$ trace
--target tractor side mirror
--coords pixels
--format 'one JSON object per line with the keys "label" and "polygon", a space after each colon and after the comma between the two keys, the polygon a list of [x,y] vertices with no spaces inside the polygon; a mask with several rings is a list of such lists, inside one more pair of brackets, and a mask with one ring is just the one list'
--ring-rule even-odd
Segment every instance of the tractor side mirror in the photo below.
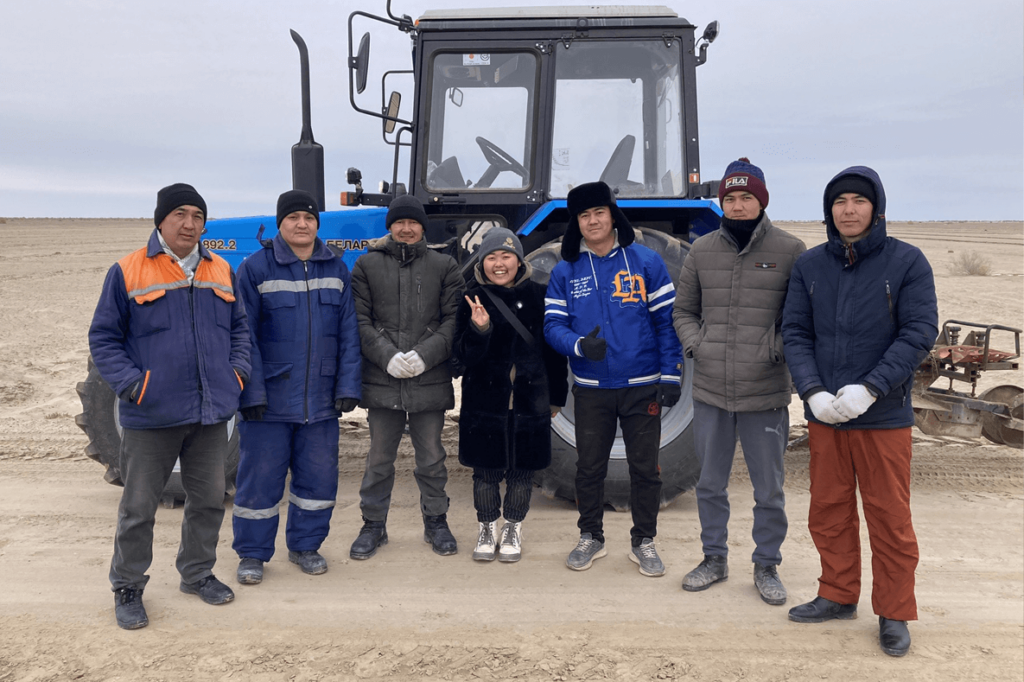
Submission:
{"label": "tractor side mirror", "polygon": [[719,33],[719,23],[716,19],[707,25],[701,39],[707,41],[709,44],[715,41]]}
{"label": "tractor side mirror", "polygon": [[389,134],[395,130],[397,116],[399,112],[401,100],[401,94],[397,91],[393,91],[390,96],[386,112],[387,117],[384,121],[384,133]]}
{"label": "tractor side mirror", "polygon": [[356,57],[353,58],[350,68],[354,68],[356,72],[356,91],[361,94],[366,89],[370,41],[370,33],[365,33],[360,42]]}

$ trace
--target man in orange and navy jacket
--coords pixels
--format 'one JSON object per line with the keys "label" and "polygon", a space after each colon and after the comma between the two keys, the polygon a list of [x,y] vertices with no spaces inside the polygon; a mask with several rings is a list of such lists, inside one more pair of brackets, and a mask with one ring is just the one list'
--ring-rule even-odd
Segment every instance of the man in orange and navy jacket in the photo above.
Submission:
{"label": "man in orange and navy jacket", "polygon": [[181,577],[180,591],[197,595],[208,604],[224,604],[234,599],[232,591],[212,575],[224,509],[225,482],[224,463],[228,445],[227,423],[237,412],[240,393],[250,372],[250,340],[244,308],[228,263],[199,244],[205,224],[207,204],[192,186],[180,183],[159,190],[154,218],[157,227],[146,246],[118,261],[108,272],[89,332],[90,351],[101,375],[119,397],[119,417],[123,432],[121,447],[121,473],[124,484],[109,576],[115,596],[115,613],[119,627],[136,630],[149,624],[142,599],[151,559],[156,506],[178,459],[186,497],[181,541],[176,565]]}

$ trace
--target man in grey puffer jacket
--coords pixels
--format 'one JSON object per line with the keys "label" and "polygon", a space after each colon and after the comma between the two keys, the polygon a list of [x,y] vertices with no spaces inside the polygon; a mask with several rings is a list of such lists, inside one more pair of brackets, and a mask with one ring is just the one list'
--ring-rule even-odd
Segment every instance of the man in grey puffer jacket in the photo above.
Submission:
{"label": "man in grey puffer jacket", "polygon": [[673,321],[688,358],[694,359],[693,397],[695,446],[703,469],[696,489],[704,560],[683,579],[683,590],[700,591],[728,578],[727,553],[729,505],[727,488],[738,434],[754,490],[754,581],[762,599],[773,606],[785,603],[787,594],[777,572],[788,524],[785,512],[783,456],[788,439],[791,379],[784,361],[780,323],[790,272],[797,257],[806,250],[803,242],[773,225],[764,213],[769,197],[762,170],[743,158],[728,165],[718,192],[724,215],[720,229],[695,240],[682,268],[674,304]]}
{"label": "man in grey puffer jacket", "polygon": [[456,554],[457,544],[447,525],[446,454],[441,442],[445,410],[455,408],[450,362],[457,310],[465,286],[455,259],[428,248],[424,235],[427,218],[420,200],[405,194],[391,202],[385,221],[390,234],[371,244],[352,269],[352,287],[362,349],[362,407],[367,408],[371,442],[360,492],[363,526],[349,553],[353,559],[368,559],[388,540],[385,525],[393,487],[398,446],[407,422],[415,454],[415,476],[420,492],[420,504],[425,526],[424,540],[440,555]]}

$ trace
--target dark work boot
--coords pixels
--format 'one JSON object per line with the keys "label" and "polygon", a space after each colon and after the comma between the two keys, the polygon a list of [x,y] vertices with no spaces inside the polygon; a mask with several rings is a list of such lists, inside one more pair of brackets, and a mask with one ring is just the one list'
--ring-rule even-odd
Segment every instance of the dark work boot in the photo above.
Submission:
{"label": "dark work boot", "polygon": [[129,630],[142,628],[148,626],[148,617],[142,601],[143,590],[130,587],[126,587],[114,591],[115,609],[115,614],[118,626]]}
{"label": "dark work boot", "polygon": [[364,523],[356,539],[353,543],[350,550],[350,558],[358,560],[364,560],[373,556],[379,547],[388,543],[385,521],[373,521],[363,517]]}
{"label": "dark work boot", "polygon": [[802,623],[820,623],[833,619],[848,620],[857,618],[857,604],[840,604],[819,596],[810,602],[791,608],[789,612],[789,620]]}
{"label": "dark work boot", "polygon": [[445,513],[437,516],[424,516],[424,541],[431,544],[433,551],[438,554],[444,556],[453,555],[457,553],[457,543],[448,526]]}
{"label": "dark work boot", "polygon": [[911,642],[910,636],[906,621],[892,620],[879,616],[880,631],[879,636],[880,645],[884,653],[891,656],[902,657],[908,652]]}

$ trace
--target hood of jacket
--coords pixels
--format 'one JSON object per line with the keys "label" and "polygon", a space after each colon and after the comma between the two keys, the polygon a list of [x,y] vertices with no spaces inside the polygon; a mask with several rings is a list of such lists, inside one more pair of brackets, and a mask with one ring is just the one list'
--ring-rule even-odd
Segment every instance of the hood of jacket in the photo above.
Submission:
{"label": "hood of jacket", "polygon": [[[887,240],[885,211],[886,207],[886,197],[879,175],[872,169],[865,166],[852,166],[838,173],[826,186],[823,196],[823,207],[828,240],[826,248],[828,252],[851,263],[882,247]],[[828,199],[831,187],[841,178],[852,175],[861,177],[871,183],[875,190],[877,202],[873,206],[873,216],[868,236],[848,246],[843,240],[835,225]]]}
{"label": "hood of jacket", "polygon": [[426,253],[428,246],[425,238],[415,243],[411,244],[400,242],[394,239],[392,235],[388,234],[376,240],[370,242],[367,247],[367,252],[378,251],[385,253],[396,259],[401,265],[405,265],[422,256]]}

